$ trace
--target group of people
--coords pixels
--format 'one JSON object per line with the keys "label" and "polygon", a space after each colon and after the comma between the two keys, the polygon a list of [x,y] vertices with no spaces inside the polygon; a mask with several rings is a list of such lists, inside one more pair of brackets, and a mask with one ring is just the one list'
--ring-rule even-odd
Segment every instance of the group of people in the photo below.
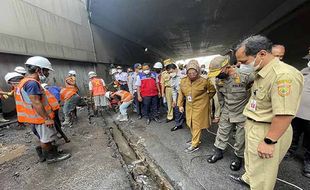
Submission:
{"label": "group of people", "polygon": [[[118,104],[120,112],[116,120],[128,121],[128,109],[131,105],[139,120],[145,117],[147,126],[153,121],[160,123],[160,113],[164,113],[166,122],[175,122],[171,132],[182,128],[185,124],[190,128],[191,138],[185,151],[191,153],[198,150],[201,143],[202,130],[210,127],[211,122],[218,124],[213,154],[207,159],[208,163],[212,164],[222,159],[230,137],[234,134],[234,150],[235,156],[230,165],[231,170],[238,171],[244,163],[245,173],[241,176],[231,176],[231,179],[252,189],[273,189],[276,181],[279,165],[283,158],[293,156],[297,149],[300,136],[304,132],[304,142],[305,152],[303,173],[306,177],[310,177],[310,169],[309,124],[310,119],[309,80],[310,64],[301,72],[295,68],[281,61],[285,51],[284,46],[272,44],[270,40],[263,36],[257,35],[248,38],[239,44],[233,52],[237,62],[233,63],[230,56],[217,56],[210,63],[208,71],[195,60],[191,60],[185,65],[177,65],[170,60],[154,63],[153,68],[147,63],[142,64],[137,63],[125,72],[120,65],[111,71],[116,91],[109,91],[103,79],[97,76],[96,72],[92,71],[88,73],[89,83],[89,94],[94,102],[94,114],[97,115],[100,109],[111,105],[111,101]],[[41,145],[36,148],[41,161],[45,160],[50,163],[70,158],[70,154],[59,153],[54,143],[57,130],[68,143],[70,141],[61,130],[61,125],[70,125],[76,114],[76,107],[81,100],[76,82],[76,72],[71,70],[66,78],[64,87],[50,86],[47,81],[49,71],[53,71],[51,64],[45,57],[34,56],[28,59],[22,73],[16,71],[9,73],[5,76],[6,82],[14,87],[12,92],[0,92],[2,96],[15,96],[18,121],[31,126],[34,133],[40,139]],[[63,103],[64,123],[60,123],[58,112]],[[310,49],[309,54],[305,58],[310,60]]]}
{"label": "group of people", "polygon": [[[304,133],[304,146],[305,150],[303,175],[310,178],[310,167],[309,126],[310,116],[308,111],[310,107],[309,96],[309,78],[310,64],[301,72],[282,61],[286,50],[283,45],[273,45],[271,41],[264,36],[256,35],[248,38],[238,45],[234,51],[236,62],[232,63],[232,59],[228,56],[217,56],[210,63],[208,71],[195,60],[191,60],[187,65],[177,65],[171,62],[167,61],[162,64],[158,62],[153,65],[153,70],[149,64],[135,64],[133,73],[130,69],[126,74],[119,66],[114,78],[120,83],[122,88],[129,91],[134,97],[134,110],[138,115],[138,119],[146,118],[146,124],[149,125],[151,121],[160,122],[159,113],[164,109],[158,109],[164,104],[166,123],[175,120],[175,124],[171,131],[181,129],[185,123],[190,129],[192,139],[187,142],[188,146],[184,151],[191,153],[198,150],[201,140],[202,129],[209,128],[211,123],[210,116],[214,116],[212,122],[219,124],[214,144],[214,153],[206,160],[212,164],[222,159],[230,137],[234,136],[234,152],[235,156],[230,165],[231,170],[238,171],[244,165],[246,173],[242,176],[231,176],[231,178],[239,183],[249,186],[253,189],[273,189],[276,181],[279,165],[283,158],[295,155],[301,134]],[[310,60],[310,54],[304,58]]]}

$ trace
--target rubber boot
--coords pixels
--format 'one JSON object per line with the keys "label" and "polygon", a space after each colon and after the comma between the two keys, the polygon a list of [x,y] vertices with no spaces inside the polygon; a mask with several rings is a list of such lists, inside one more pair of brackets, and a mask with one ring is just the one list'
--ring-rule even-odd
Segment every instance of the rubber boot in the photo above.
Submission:
{"label": "rubber boot", "polygon": [[230,168],[232,171],[236,171],[240,170],[242,166],[243,158],[236,156],[235,157],[232,161],[230,167]]}
{"label": "rubber boot", "polygon": [[121,115],[121,117],[119,121],[121,122],[128,121],[128,115],[127,114],[125,115]]}
{"label": "rubber boot", "polygon": [[217,148],[215,148],[215,153],[208,158],[207,161],[209,163],[214,163],[223,158],[223,151],[221,149]]}
{"label": "rubber boot", "polygon": [[39,158],[39,162],[44,162],[46,160],[42,152],[42,150],[41,146],[37,146],[36,149],[37,154]]}
{"label": "rubber boot", "polygon": [[0,113],[0,123],[3,123],[11,121],[9,120],[4,119],[3,114],[4,113]]}
{"label": "rubber boot", "polygon": [[71,154],[67,153],[67,154],[62,153],[58,153],[57,149],[54,146],[52,149],[48,151],[46,150],[42,150],[42,152],[45,158],[47,163],[49,164],[65,160],[71,157]]}

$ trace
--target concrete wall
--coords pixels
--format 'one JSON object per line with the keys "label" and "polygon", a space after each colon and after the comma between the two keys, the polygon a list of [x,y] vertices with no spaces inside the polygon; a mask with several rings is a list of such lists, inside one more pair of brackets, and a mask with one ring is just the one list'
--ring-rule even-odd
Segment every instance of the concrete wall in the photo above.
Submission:
{"label": "concrete wall", "polygon": [[141,63],[148,62],[153,63],[157,62],[161,58],[152,52],[145,52],[144,50],[145,48],[135,43],[121,37],[107,30],[92,24],[91,27],[93,32],[94,44],[96,52],[97,60],[99,62],[108,63],[112,63],[115,65],[122,65],[133,66],[133,64],[138,62]]}
{"label": "concrete wall", "polygon": [[95,55],[86,5],[85,0],[81,1],[82,0],[0,0],[0,52],[29,55],[39,55],[56,58],[83,61],[95,61]]}
{"label": "concrete wall", "polygon": [[[109,81],[108,76],[108,64],[100,64],[88,62],[82,62],[65,60],[55,59],[48,59],[51,61],[53,68],[56,72],[51,72],[49,79],[49,83],[53,85],[64,86],[64,79],[67,74],[69,70],[75,70],[77,73],[77,83],[80,89],[80,93],[82,96],[87,95],[88,91],[88,72],[96,70],[99,76],[104,78],[105,80]],[[5,82],[4,77],[7,72],[13,71],[16,66],[24,66],[25,61],[27,60],[29,56],[10,54],[0,53],[0,77],[1,75],[0,82],[0,87],[4,90],[10,90],[10,88]],[[15,108],[13,97],[8,100],[3,101],[4,107],[4,112],[12,112]]]}

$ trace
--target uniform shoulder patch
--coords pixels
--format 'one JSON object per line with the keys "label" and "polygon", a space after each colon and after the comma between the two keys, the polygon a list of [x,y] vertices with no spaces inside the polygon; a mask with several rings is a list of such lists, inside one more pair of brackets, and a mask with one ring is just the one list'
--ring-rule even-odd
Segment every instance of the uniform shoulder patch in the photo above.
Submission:
{"label": "uniform shoulder patch", "polygon": [[289,96],[291,92],[291,85],[292,81],[290,80],[278,80],[277,83],[278,90],[278,94],[283,97],[285,96]]}

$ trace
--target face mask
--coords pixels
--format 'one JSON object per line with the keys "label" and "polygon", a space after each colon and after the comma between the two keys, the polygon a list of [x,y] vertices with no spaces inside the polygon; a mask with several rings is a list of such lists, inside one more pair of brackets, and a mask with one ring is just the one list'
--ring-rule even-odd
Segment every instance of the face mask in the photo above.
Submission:
{"label": "face mask", "polygon": [[177,75],[174,71],[173,73],[170,73],[170,77],[173,78]]}
{"label": "face mask", "polygon": [[39,73],[39,79],[41,83],[47,83],[48,82],[48,78],[44,75],[42,71]]}
{"label": "face mask", "polygon": [[201,71],[205,71],[205,68],[201,68]]}
{"label": "face mask", "polygon": [[123,71],[120,69],[118,69],[117,72],[120,73]]}
{"label": "face mask", "polygon": [[310,59],[309,62],[307,64],[308,67],[310,67]]}
{"label": "face mask", "polygon": [[150,72],[150,70],[145,70],[143,71],[145,74],[149,74]]}
{"label": "face mask", "polygon": [[216,77],[219,79],[225,79],[229,77],[229,75],[225,73],[221,73]]}
{"label": "face mask", "polygon": [[251,73],[255,70],[254,69],[252,66],[244,64],[241,64],[240,67],[240,71],[244,73]]}
{"label": "face mask", "polygon": [[259,62],[260,63],[255,66],[255,63],[256,59],[255,57],[254,61],[249,64],[248,65],[253,68],[254,72],[255,71],[259,70],[260,64],[261,64],[262,60]]}

